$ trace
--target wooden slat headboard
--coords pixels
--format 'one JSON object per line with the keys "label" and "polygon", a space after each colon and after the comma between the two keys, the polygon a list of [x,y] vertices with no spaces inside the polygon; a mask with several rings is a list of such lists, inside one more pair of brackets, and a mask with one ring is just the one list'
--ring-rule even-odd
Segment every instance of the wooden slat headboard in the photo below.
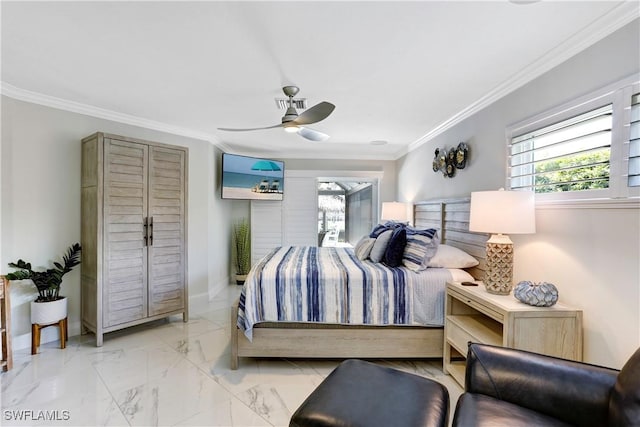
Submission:
{"label": "wooden slat headboard", "polygon": [[414,205],[414,224],[416,228],[434,228],[438,230],[440,242],[463,250],[478,259],[479,266],[468,269],[469,273],[479,280],[483,280],[486,261],[486,252],[485,245],[489,236],[486,234],[469,232],[470,198],[457,198],[455,199],[442,199],[419,202]]}

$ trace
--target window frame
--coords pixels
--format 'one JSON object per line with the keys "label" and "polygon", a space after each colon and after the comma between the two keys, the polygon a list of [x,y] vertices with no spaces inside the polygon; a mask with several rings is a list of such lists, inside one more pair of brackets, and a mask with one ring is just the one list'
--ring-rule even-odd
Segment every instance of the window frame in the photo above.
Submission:
{"label": "window frame", "polygon": [[513,138],[563,121],[598,108],[612,104],[612,120],[609,188],[578,191],[543,193],[536,193],[536,202],[563,203],[590,200],[609,200],[614,201],[640,197],[640,187],[629,187],[627,179],[628,175],[631,104],[631,97],[640,90],[640,80],[637,74],[623,79],[591,93],[573,100],[507,127],[505,131],[506,169],[505,188],[511,189],[511,142]]}

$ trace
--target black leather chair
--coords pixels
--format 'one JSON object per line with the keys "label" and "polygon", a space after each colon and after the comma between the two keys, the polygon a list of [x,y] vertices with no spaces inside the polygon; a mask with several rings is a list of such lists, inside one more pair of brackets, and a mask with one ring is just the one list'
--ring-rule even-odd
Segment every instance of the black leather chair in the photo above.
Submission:
{"label": "black leather chair", "polygon": [[449,396],[447,389],[439,383],[426,378],[360,360],[353,359],[342,362],[312,393],[302,404],[293,415],[290,421],[290,427],[397,427],[444,427],[448,424]]}
{"label": "black leather chair", "polygon": [[541,426],[640,427],[640,348],[635,352],[621,371],[517,350],[473,343],[469,345],[465,381],[466,392],[458,399],[453,419],[453,427],[488,426]]}

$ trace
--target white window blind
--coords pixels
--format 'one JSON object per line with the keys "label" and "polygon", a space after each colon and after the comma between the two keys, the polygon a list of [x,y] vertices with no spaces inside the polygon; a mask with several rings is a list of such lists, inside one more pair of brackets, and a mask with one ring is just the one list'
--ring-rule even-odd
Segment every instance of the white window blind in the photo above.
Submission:
{"label": "white window blind", "polygon": [[283,245],[288,246],[316,246],[318,243],[317,214],[317,181],[315,177],[293,177],[285,176],[287,188],[282,206],[283,210]]}
{"label": "white window blind", "polygon": [[510,188],[514,190],[529,190],[538,193],[552,193],[604,189],[609,188],[611,147],[612,137],[612,105],[609,104],[587,112],[512,138],[510,146]]}
{"label": "white window blind", "polygon": [[269,253],[273,248],[282,246],[282,202],[278,201],[251,201],[251,241],[252,265],[256,264],[263,257]]}
{"label": "white window blind", "polygon": [[628,186],[640,186],[640,93],[637,93],[632,96],[631,107],[630,131],[629,146],[628,180]]}

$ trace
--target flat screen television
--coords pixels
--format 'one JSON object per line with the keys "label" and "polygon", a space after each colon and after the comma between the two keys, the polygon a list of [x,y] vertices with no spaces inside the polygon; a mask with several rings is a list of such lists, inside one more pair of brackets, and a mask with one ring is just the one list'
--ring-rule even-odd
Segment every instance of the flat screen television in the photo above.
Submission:
{"label": "flat screen television", "polygon": [[223,153],[222,160],[222,199],[259,200],[283,200],[284,190],[284,162],[275,160]]}

